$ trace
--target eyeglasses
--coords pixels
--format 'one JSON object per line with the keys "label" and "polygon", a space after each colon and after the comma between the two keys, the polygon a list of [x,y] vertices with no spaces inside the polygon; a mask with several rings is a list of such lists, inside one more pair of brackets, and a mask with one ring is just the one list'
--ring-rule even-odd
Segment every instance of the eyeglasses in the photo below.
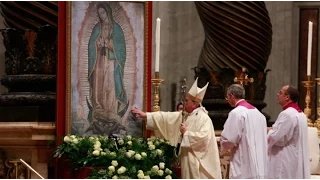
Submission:
{"label": "eyeglasses", "polygon": [[281,90],[277,93],[280,95],[290,95],[286,92],[282,92]]}

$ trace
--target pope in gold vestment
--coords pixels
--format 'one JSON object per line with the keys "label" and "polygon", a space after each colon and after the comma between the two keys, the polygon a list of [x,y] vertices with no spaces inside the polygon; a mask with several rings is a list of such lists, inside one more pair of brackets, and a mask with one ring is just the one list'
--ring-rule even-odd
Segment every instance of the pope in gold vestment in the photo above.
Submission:
{"label": "pope in gold vestment", "polygon": [[205,109],[201,104],[203,98],[208,84],[202,89],[197,87],[197,79],[186,97],[185,104],[186,111],[188,114],[183,119],[182,112],[159,112],[145,113],[133,107],[132,112],[138,116],[147,118],[147,123],[146,125],[147,129],[154,131],[156,137],[168,139],[171,145],[176,146],[181,140],[181,175],[183,179],[201,179],[214,178],[221,179],[221,171],[219,153],[212,122]]}
{"label": "pope in gold vestment", "polygon": [[[189,129],[183,134],[181,145],[181,161],[182,179],[195,179],[216,178],[221,179],[221,173],[219,153],[212,122],[210,118],[202,107],[199,107],[189,114],[184,123]],[[182,112],[155,112],[151,113],[147,113],[147,129],[152,130],[158,130],[155,135],[169,140],[172,145],[176,146],[179,141],[181,134],[178,130],[182,121]]]}

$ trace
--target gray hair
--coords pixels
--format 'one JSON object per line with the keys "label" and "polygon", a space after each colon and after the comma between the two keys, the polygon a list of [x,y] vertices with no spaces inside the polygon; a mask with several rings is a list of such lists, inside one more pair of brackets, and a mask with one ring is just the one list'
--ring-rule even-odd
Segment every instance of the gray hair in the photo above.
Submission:
{"label": "gray hair", "polygon": [[233,84],[229,86],[227,90],[227,94],[232,94],[235,98],[240,99],[244,99],[245,97],[245,90],[241,85],[237,84]]}

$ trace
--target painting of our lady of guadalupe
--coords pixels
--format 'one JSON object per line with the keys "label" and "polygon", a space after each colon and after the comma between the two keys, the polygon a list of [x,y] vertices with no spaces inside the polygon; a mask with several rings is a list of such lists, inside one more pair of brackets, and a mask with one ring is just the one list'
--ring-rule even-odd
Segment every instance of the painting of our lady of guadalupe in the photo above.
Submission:
{"label": "painting of our lady of guadalupe", "polygon": [[132,106],[143,107],[144,50],[144,3],[122,2],[82,2],[72,2],[71,41],[71,72],[72,100],[71,113],[71,134],[90,135],[138,135],[142,136],[142,122],[138,120],[131,114],[130,110]]}

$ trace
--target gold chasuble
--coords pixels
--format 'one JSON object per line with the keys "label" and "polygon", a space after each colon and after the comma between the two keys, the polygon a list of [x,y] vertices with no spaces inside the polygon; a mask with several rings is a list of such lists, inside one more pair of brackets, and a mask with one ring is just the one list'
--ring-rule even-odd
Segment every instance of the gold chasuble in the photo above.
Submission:
{"label": "gold chasuble", "polygon": [[[183,134],[181,145],[181,161],[182,179],[199,179],[214,178],[221,179],[221,173],[219,153],[212,122],[203,107],[199,107],[188,115],[184,123],[189,129]],[[180,127],[182,120],[182,112],[153,112],[151,113],[147,113],[147,129],[156,131],[155,132],[156,137],[164,138],[168,140],[172,146],[176,146],[179,142],[181,138]]]}
{"label": "gold chasuble", "polygon": [[[172,146],[176,146],[180,139],[181,134],[179,130],[179,128],[182,122],[182,112],[162,112],[161,111],[157,112],[147,113],[147,123],[146,128],[149,130],[153,130],[156,137],[163,138],[168,140]],[[151,117],[149,116],[152,115]]]}

